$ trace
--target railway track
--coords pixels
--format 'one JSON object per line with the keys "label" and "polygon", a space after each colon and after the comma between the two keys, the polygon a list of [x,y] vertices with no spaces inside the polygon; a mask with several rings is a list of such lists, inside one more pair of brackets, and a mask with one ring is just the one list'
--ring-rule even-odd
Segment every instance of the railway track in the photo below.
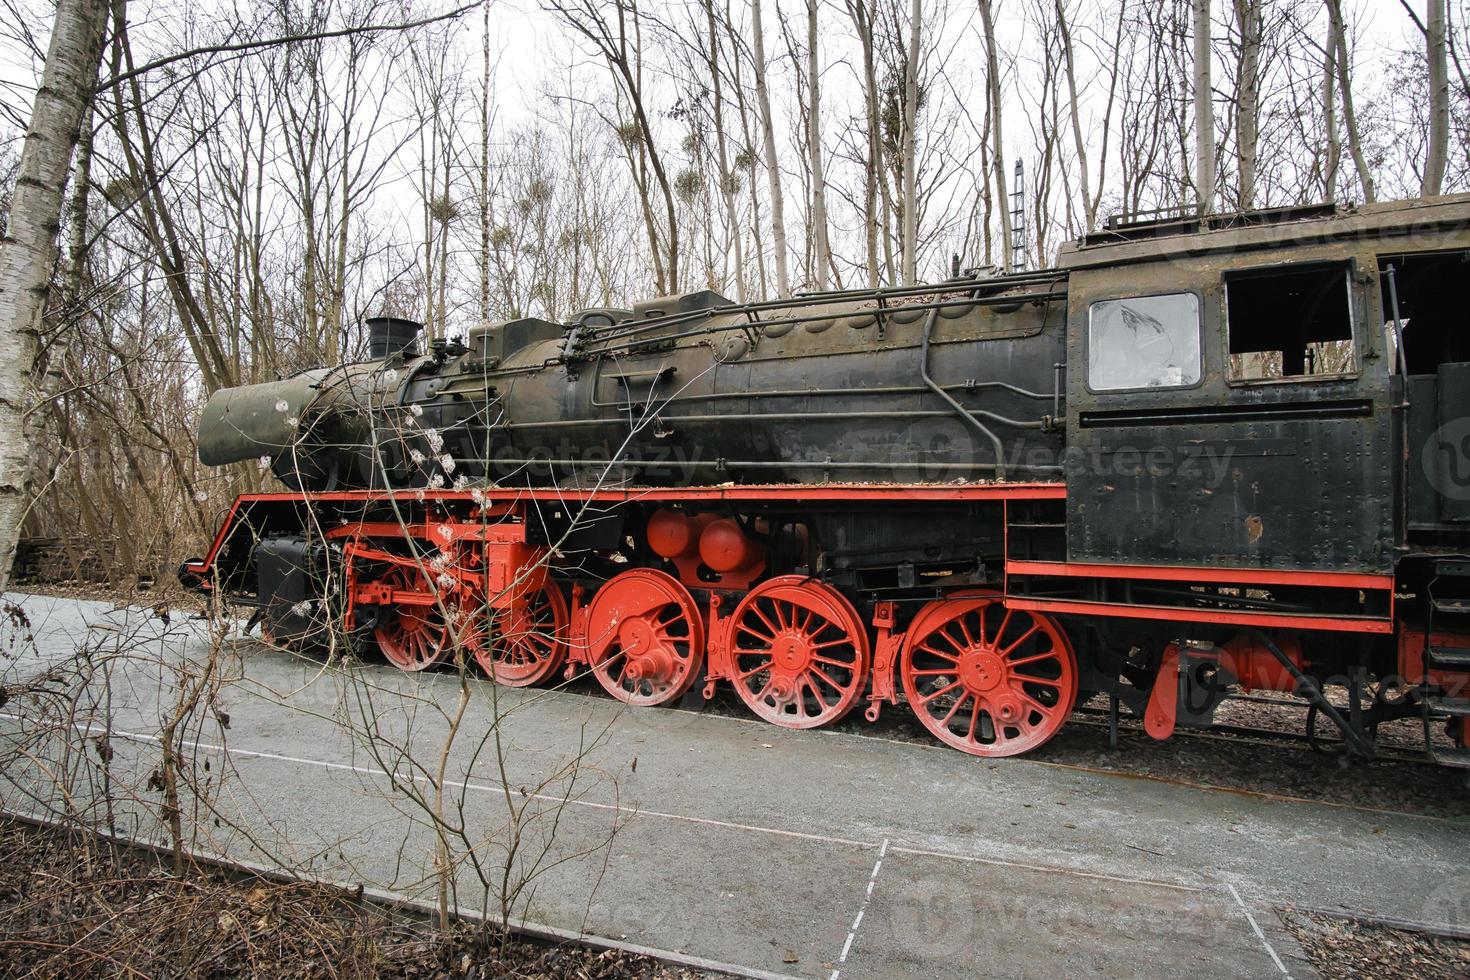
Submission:
{"label": "railway track", "polygon": [[[1261,727],[1223,723],[1218,723],[1207,729],[1176,728],[1173,737],[1179,738],[1237,744],[1256,744],[1274,747],[1291,746],[1310,752],[1315,751],[1306,735],[1301,733]],[[1455,768],[1433,761],[1426,752],[1379,740],[1376,758],[1386,761],[1413,763],[1437,769],[1450,769]],[[1106,729],[1108,725],[1108,713],[1106,709],[1078,707],[1068,722]],[[1143,726],[1134,719],[1120,718],[1118,730],[1144,734]],[[1284,710],[1290,710],[1293,706],[1279,702]],[[1274,699],[1256,699],[1269,702]]]}

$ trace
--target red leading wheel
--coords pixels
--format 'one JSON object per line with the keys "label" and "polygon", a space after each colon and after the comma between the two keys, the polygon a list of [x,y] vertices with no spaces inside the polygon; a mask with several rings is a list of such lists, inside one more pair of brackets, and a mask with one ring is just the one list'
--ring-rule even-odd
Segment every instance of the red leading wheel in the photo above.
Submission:
{"label": "red leading wheel", "polygon": [[900,659],[901,680],[908,703],[925,727],[944,743],[974,755],[992,757],[1012,756],[1037,748],[1055,735],[1072,711],[1079,683],[1075,653],[1059,623],[1045,614],[1009,609],[995,596],[939,599],[924,606],[906,633]]}
{"label": "red leading wheel", "polygon": [[[421,671],[443,659],[450,649],[447,620],[441,603],[449,600],[436,597],[432,602],[394,605],[384,609],[374,632],[379,648],[387,660],[402,671]],[[404,566],[396,565],[382,577],[381,582],[396,591],[408,591],[429,595],[433,592],[426,580],[414,570]]]}
{"label": "red leading wheel", "polygon": [[461,641],[480,666],[496,683],[511,687],[526,687],[545,682],[560,670],[566,660],[569,617],[567,603],[559,587],[548,577],[541,588],[529,593],[506,609],[489,609],[482,598],[472,599],[473,607],[467,613]]}
{"label": "red leading wheel", "polygon": [[588,609],[588,659],[601,686],[618,699],[632,705],[653,706],[671,703],[686,694],[698,674],[705,655],[704,625],[690,592],[669,574],[653,569],[634,569],[617,574],[599,589]]}
{"label": "red leading wheel", "polygon": [[863,692],[870,666],[870,648],[865,626],[847,599],[832,586],[797,575],[787,575],[768,580],[745,595],[731,616],[730,653],[735,691],[751,710],[765,720],[789,728],[812,728],[833,722],[848,712]]}

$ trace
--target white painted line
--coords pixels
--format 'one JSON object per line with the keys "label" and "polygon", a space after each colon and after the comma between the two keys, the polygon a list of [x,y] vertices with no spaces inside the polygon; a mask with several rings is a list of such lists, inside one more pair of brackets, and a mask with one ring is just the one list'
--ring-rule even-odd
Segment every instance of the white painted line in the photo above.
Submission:
{"label": "white painted line", "polygon": [[1252,929],[1268,953],[1278,969],[1287,980],[1292,980],[1291,975],[1260,927],[1252,913],[1243,901],[1239,893],[1232,883],[1227,882],[1226,884],[1237,905],[1244,914]]}
{"label": "white painted line", "polygon": [[[562,797],[556,794],[523,794],[526,798],[636,816],[655,818],[865,849],[878,846],[871,842],[748,824]],[[231,757],[248,757],[347,772],[374,777],[389,777],[411,781],[426,780],[425,776],[406,773],[391,773],[381,768],[360,766],[248,749],[232,747],[186,739],[181,744]],[[108,731],[104,726],[88,724],[84,726],[89,732],[107,732],[111,737],[158,744],[160,737],[155,735],[117,730]],[[467,790],[502,795],[506,790],[500,786],[445,779],[444,785]],[[6,713],[0,713],[0,718],[19,721],[25,719]]]}
{"label": "white painted line", "polygon": [[1182,885],[1150,879],[1082,871],[1063,867],[1040,865],[975,856],[952,852],[895,846],[893,850],[898,853],[931,857],[1048,873],[1062,874],[1089,879],[1141,885],[1192,893],[1202,892],[1202,888]]}
{"label": "white painted line", "polygon": [[[862,849],[881,847],[880,857],[867,885],[866,897],[871,896],[883,856],[890,849],[887,837],[881,845],[867,841],[687,815],[542,794],[527,794],[527,798],[623,814],[741,831]],[[1031,864],[940,850],[893,846],[893,852],[971,863],[977,863],[1096,880],[1148,886],[1188,893],[1202,892],[1201,888],[1148,879],[1083,871],[1065,867]],[[187,740],[183,744],[232,757],[257,758],[381,778],[394,775],[383,769],[261,751]],[[504,787],[445,779],[445,785],[477,792],[504,794]],[[155,743],[160,741],[157,735],[113,730],[112,737]],[[81,726],[90,732],[106,732],[105,726],[88,724]],[[395,778],[421,780],[426,777],[399,772]],[[17,721],[26,720],[16,715],[0,711],[0,718]]]}
{"label": "white painted line", "polygon": [[841,964],[845,964],[857,935],[872,895],[873,889],[881,869],[884,857],[888,850],[890,843],[889,838],[884,838],[880,846],[878,858],[870,874],[864,898],[851,928],[848,933],[838,960],[839,966],[830,973],[829,980],[838,980],[841,970]]}

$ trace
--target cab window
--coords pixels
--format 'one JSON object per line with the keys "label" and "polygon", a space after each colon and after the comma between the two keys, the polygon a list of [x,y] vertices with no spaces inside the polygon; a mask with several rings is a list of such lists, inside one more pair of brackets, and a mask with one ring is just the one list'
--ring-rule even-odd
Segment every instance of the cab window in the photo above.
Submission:
{"label": "cab window", "polygon": [[1315,263],[1278,268],[1227,273],[1224,278],[1227,312],[1228,346],[1228,379],[1234,382],[1304,380],[1316,377],[1351,374],[1356,371],[1356,353],[1353,341],[1349,271],[1347,263]]}
{"label": "cab window", "polygon": [[1095,391],[1194,386],[1201,378],[1199,299],[1194,293],[1167,294],[1104,300],[1090,305],[1088,327],[1088,386]]}

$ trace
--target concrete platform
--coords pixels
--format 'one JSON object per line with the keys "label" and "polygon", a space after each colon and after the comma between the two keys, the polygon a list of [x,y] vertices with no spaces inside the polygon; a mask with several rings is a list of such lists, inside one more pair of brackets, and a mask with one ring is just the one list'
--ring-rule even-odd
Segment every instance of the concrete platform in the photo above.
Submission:
{"label": "concrete platform", "polygon": [[[1313,975],[1271,907],[1290,903],[1421,921],[1436,916],[1435,895],[1465,894],[1470,872],[1463,826],[1449,821],[1187,787],[1017,760],[977,760],[944,748],[822,732],[787,732],[755,721],[664,710],[638,710],[574,693],[496,689],[478,679],[446,767],[450,819],[492,877],[509,861],[513,879],[531,879],[515,896],[513,914],[545,925],[686,953],[767,974],[809,977],[1139,976],[1300,977]],[[224,657],[244,674],[226,690],[228,729],[213,721],[187,736],[197,775],[210,781],[210,810],[185,807],[199,848],[424,897],[436,836],[424,810],[407,797],[430,786],[413,761],[434,768],[460,684],[453,674],[407,676],[376,666],[345,673],[244,642]],[[31,618],[36,646],[6,667],[7,679],[34,673],[84,640],[139,653],[117,664],[111,740],[115,778],[141,787],[158,760],[158,727],[172,686],[158,663],[205,656],[208,640],[202,626],[79,601],[15,596]],[[12,810],[34,810],[35,772],[0,773],[0,802]],[[462,866],[456,878],[463,907],[499,909],[499,894]],[[132,832],[153,837],[160,831],[146,792],[121,810]],[[0,746],[21,736],[13,705],[0,711]],[[365,718],[383,737],[363,739]]]}

